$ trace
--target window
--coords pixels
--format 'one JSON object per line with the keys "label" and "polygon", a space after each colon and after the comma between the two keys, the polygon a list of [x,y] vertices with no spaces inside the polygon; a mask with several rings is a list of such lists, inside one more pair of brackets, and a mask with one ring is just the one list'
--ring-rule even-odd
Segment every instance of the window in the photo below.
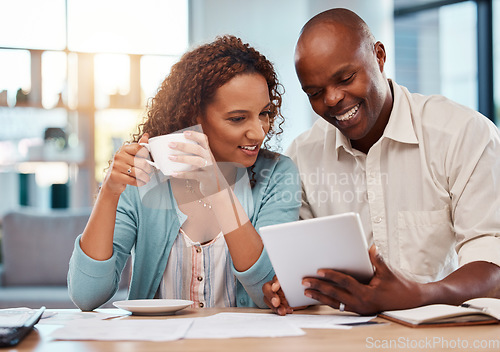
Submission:
{"label": "window", "polygon": [[497,125],[500,125],[500,0],[493,0],[493,40],[494,44],[493,47],[494,51],[493,55],[494,65],[494,102],[496,119]]}
{"label": "window", "polygon": [[66,45],[65,16],[65,0],[47,0],[43,1],[33,0],[4,0],[0,2],[0,37],[0,47],[43,49],[63,50]]}
{"label": "window", "polygon": [[[494,121],[498,121],[499,111],[493,109],[492,83],[491,44],[488,39],[492,34],[488,28],[488,16],[492,16],[488,6],[492,1],[417,1],[395,0],[396,81],[414,92],[425,94],[442,94],[455,101],[479,111]],[[497,85],[496,96],[497,106],[500,99],[498,73],[496,77]],[[500,22],[500,12],[497,8],[493,18],[493,23]],[[500,70],[500,60],[497,60],[495,73]],[[498,8],[500,0],[493,1]]]}
{"label": "window", "polygon": [[[5,34],[0,37],[0,121],[6,128],[0,130],[0,143],[7,154],[0,157],[0,171],[7,169],[22,172],[20,163],[27,161],[44,173],[42,164],[51,161],[60,161],[72,166],[63,173],[71,173],[68,183],[77,185],[71,193],[77,198],[69,202],[73,206],[86,206],[92,204],[97,183],[102,181],[102,171],[116,149],[136,131],[135,127],[144,115],[147,100],[154,95],[159,84],[169,72],[172,65],[188,47],[188,0],[167,1],[163,0],[1,0],[0,5],[0,31]],[[48,148],[47,131],[63,131],[66,135],[64,148]],[[46,179],[39,187],[46,187],[51,181]]]}
{"label": "window", "polygon": [[[3,77],[0,80],[0,106],[13,106],[16,102],[16,95],[19,89],[24,92],[27,92],[31,90],[31,80],[30,76],[31,66],[31,60],[29,51],[25,50],[0,50],[0,77]],[[3,138],[2,132],[0,132],[0,140]]]}
{"label": "window", "polygon": [[179,55],[183,53],[187,46],[188,35],[187,24],[187,1],[143,0],[68,0],[68,49],[74,51],[113,53],[146,54]]}

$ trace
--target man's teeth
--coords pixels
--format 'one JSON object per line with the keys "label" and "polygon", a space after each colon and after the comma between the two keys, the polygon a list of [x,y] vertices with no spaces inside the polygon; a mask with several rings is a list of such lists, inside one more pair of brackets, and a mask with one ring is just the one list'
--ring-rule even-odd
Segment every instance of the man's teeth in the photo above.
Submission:
{"label": "man's teeth", "polygon": [[253,151],[258,147],[256,146],[240,146],[240,148],[251,151]]}
{"label": "man's teeth", "polygon": [[350,119],[355,115],[359,108],[360,104],[355,105],[352,109],[341,115],[336,116],[336,119],[340,121],[345,121]]}

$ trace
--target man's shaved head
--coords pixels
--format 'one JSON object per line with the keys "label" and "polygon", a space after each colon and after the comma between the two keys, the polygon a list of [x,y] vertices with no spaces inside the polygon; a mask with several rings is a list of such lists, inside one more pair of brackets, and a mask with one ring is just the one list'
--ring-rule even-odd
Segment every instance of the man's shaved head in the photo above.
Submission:
{"label": "man's shaved head", "polygon": [[302,28],[298,42],[300,43],[301,39],[308,36],[309,32],[314,30],[318,26],[329,25],[342,26],[349,30],[354,35],[356,33],[360,40],[370,45],[375,43],[375,39],[370,29],[363,19],[361,18],[355,13],[350,10],[343,8],[335,8],[320,13],[309,20]]}

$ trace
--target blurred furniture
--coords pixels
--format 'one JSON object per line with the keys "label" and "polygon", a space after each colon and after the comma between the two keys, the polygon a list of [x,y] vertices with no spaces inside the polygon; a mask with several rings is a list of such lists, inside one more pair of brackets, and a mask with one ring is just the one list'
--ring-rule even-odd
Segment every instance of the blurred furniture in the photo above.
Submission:
{"label": "blurred furniture", "polygon": [[[76,308],[68,294],[66,277],[67,278],[68,266],[76,237],[83,231],[91,212],[91,208],[77,209],[67,209],[44,211],[32,208],[21,208],[5,215],[2,222],[2,265],[0,269],[0,308],[15,307],[27,307],[36,308],[44,305],[48,308]],[[112,307],[112,301],[126,299],[127,293],[129,270],[127,266],[123,273],[119,291],[104,307]]]}

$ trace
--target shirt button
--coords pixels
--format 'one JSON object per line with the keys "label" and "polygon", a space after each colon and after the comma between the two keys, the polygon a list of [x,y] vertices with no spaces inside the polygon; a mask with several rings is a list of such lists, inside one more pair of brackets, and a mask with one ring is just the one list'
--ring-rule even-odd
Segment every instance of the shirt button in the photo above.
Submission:
{"label": "shirt button", "polygon": [[203,279],[203,277],[199,276],[198,275],[197,280],[201,282]]}
{"label": "shirt button", "polygon": [[200,302],[199,305],[200,308],[203,308],[204,307],[204,303],[202,302]]}
{"label": "shirt button", "polygon": [[203,250],[201,248],[197,247],[196,250],[197,253],[199,253]]}
{"label": "shirt button", "polygon": [[380,217],[376,217],[373,219],[374,223],[381,223],[382,222],[382,218]]}

